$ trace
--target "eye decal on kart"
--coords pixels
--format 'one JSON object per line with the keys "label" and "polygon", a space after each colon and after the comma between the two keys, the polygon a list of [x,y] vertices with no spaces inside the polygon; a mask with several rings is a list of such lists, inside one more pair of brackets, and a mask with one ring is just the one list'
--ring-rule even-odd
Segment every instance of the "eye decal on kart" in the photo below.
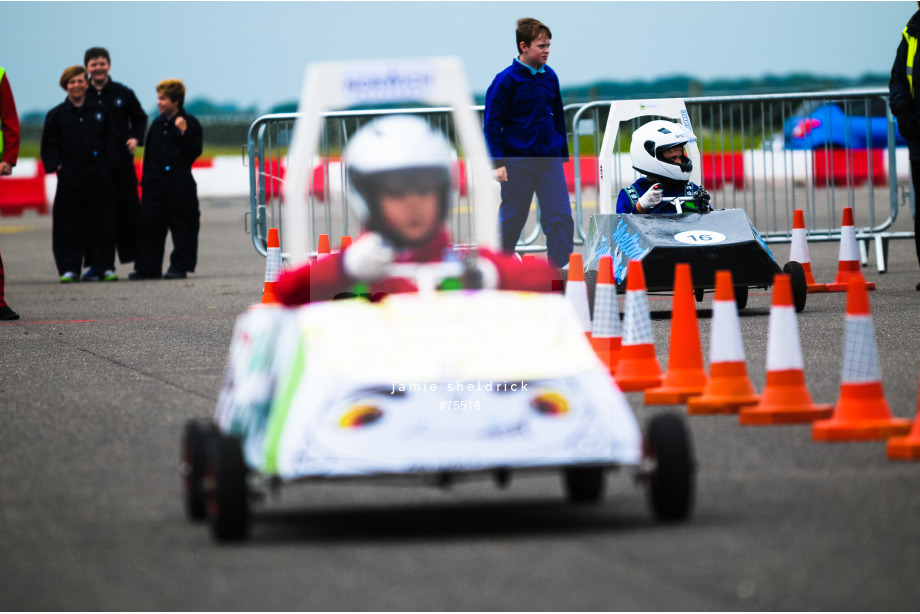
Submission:
{"label": "eye decal on kart", "polygon": [[569,413],[570,407],[566,398],[557,392],[549,391],[539,393],[531,402],[530,405],[537,413],[547,416],[561,416]]}
{"label": "eye decal on kart", "polygon": [[349,429],[364,427],[378,421],[383,416],[383,412],[377,407],[372,405],[355,405],[340,418],[339,424],[342,428]]}

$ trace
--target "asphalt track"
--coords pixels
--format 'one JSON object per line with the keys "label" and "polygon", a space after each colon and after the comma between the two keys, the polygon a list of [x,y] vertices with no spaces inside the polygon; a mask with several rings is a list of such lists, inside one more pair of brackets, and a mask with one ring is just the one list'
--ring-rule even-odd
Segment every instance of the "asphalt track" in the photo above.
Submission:
{"label": "asphalt track", "polygon": [[[199,271],[188,280],[59,285],[51,254],[50,218],[0,218],[7,298],[23,319],[0,326],[0,610],[915,610],[920,602],[920,463],[888,462],[883,443],[813,444],[808,426],[740,427],[734,416],[689,418],[699,465],[696,513],[687,524],[656,525],[629,473],[611,474],[604,504],[582,508],[565,505],[558,476],[520,478],[503,491],[486,482],[462,484],[446,491],[369,485],[299,485],[258,510],[252,538],[242,545],[216,546],[203,526],[186,521],[179,495],[178,460],[181,427],[188,418],[208,418],[215,406],[235,317],[259,298],[265,264],[242,231],[243,200],[204,202]],[[886,394],[896,417],[916,416],[920,367],[920,294],[913,289],[920,277],[911,242],[894,241],[887,275],[864,269],[879,289],[871,295]],[[837,400],[842,356],[845,296],[813,294],[799,320],[808,385],[818,403]],[[741,320],[749,371],[758,390],[763,384],[770,294],[754,291]],[[662,366],[667,364],[669,298],[652,298],[654,332]],[[837,244],[811,244],[811,256],[818,281],[830,281],[836,269]],[[709,297],[699,311],[704,352],[708,352]],[[636,393],[629,398],[642,422],[660,409],[645,407]],[[789,246],[776,247],[781,262]]]}

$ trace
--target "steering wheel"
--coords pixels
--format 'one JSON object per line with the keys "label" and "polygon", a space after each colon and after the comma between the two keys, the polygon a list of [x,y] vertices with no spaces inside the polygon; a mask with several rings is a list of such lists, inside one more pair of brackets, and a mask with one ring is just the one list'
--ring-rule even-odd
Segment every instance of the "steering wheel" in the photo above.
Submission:
{"label": "steering wheel", "polygon": [[476,255],[469,255],[458,260],[418,263],[391,263],[387,269],[387,276],[402,278],[411,280],[418,289],[419,293],[435,292],[441,283],[449,279],[464,279],[472,281],[468,287],[480,289],[494,289],[498,287],[498,272],[494,264],[486,258]]}

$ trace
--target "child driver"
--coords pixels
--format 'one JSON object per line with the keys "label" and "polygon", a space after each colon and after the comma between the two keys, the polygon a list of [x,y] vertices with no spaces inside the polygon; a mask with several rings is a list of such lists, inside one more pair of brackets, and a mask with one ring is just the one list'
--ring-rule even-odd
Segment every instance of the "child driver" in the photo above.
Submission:
{"label": "child driver", "polygon": [[617,203],[617,213],[677,213],[676,207],[670,203],[662,204],[663,198],[686,197],[695,197],[697,201],[683,202],[683,210],[705,212],[710,211],[710,194],[689,180],[693,166],[684,149],[686,144],[696,140],[695,134],[678,123],[662,120],[656,120],[644,124],[633,133],[630,150],[632,165],[634,169],[646,175],[619,192]]}
{"label": "child driver", "polygon": [[[352,244],[341,251],[282,274],[278,280],[276,292],[284,305],[296,305],[331,299],[353,292],[360,285],[376,300],[389,293],[410,292],[418,290],[410,280],[386,276],[390,263],[439,262],[453,249],[445,225],[449,210],[452,164],[450,147],[442,135],[433,131],[423,119],[413,116],[392,116],[374,121],[358,130],[350,140],[344,152],[349,182],[349,204],[362,224],[363,232]],[[496,281],[499,288],[509,290],[551,292],[554,278],[552,269],[543,261],[522,263],[512,256],[479,249],[479,256],[485,259],[482,276]]]}

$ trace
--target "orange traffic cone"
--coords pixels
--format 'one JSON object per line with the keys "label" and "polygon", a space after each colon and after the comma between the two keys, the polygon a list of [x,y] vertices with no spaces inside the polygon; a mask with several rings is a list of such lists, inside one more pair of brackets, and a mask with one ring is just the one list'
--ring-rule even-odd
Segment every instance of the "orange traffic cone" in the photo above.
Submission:
{"label": "orange traffic cone", "polygon": [[591,340],[591,320],[588,300],[587,287],[584,277],[582,256],[578,253],[572,253],[570,256],[567,281],[565,287],[564,297],[571,302],[582,323],[582,327],[587,339]]}
{"label": "orange traffic cone", "polygon": [[870,308],[867,289],[860,275],[851,275],[848,284],[844,354],[840,397],[831,418],[813,424],[812,435],[814,441],[861,441],[881,439],[896,435],[905,435],[910,429],[910,420],[892,418],[889,406],[884,396],[873,321]]}
{"label": "orange traffic cone", "polygon": [[718,271],[716,275],[715,294],[713,300],[710,342],[710,377],[702,395],[688,399],[688,414],[714,414],[737,413],[741,407],[756,404],[759,400],[747,372],[737,307],[734,295],[731,271]]}
{"label": "orange traffic cone", "polygon": [[614,377],[622,391],[637,391],[660,386],[662,379],[662,372],[655,351],[645,279],[641,261],[631,260],[628,265],[627,276],[626,297],[620,358],[616,365]]}
{"label": "orange traffic cone", "polygon": [[324,255],[331,254],[330,240],[328,234],[320,234],[318,237],[318,242],[317,253],[318,257]]}
{"label": "orange traffic cone", "polygon": [[855,225],[852,207],[845,207],[843,213],[837,275],[833,283],[827,285],[827,292],[842,292],[848,290],[848,281],[854,274],[858,274],[867,290],[875,290],[875,283],[865,281],[860,272],[860,264],[855,233]]}
{"label": "orange traffic cone", "polygon": [[918,412],[910,432],[906,437],[893,437],[888,440],[887,449],[887,457],[891,460],[920,460],[920,400],[918,400]]}
{"label": "orange traffic cone", "polygon": [[621,331],[619,311],[617,301],[616,286],[613,280],[612,265],[612,258],[608,254],[600,257],[598,265],[598,275],[595,289],[594,310],[591,335],[591,343],[598,357],[608,366],[608,370],[612,374],[619,358],[621,343]]}
{"label": "orange traffic cone", "polygon": [[680,263],[675,266],[668,368],[659,387],[646,389],[643,401],[648,405],[671,405],[685,402],[691,397],[701,395],[708,379],[704,369],[690,264]]}
{"label": "orange traffic cone", "polygon": [[827,292],[827,284],[817,284],[812,273],[804,219],[804,211],[797,208],[794,212],[794,219],[790,252],[790,260],[798,262],[802,265],[805,275],[808,293],[820,293]]}
{"label": "orange traffic cone", "polygon": [[832,411],[832,405],[815,405],[806,387],[800,341],[789,277],[779,272],[775,276],[768,334],[766,385],[758,405],[740,410],[739,417],[741,425],[766,425],[806,423],[829,417]]}
{"label": "orange traffic cone", "polygon": [[351,237],[347,235],[343,235],[341,238],[340,247],[340,251],[344,249],[352,244],[352,239]]}
{"label": "orange traffic cone", "polygon": [[263,293],[260,303],[253,306],[253,308],[263,305],[271,305],[280,304],[281,302],[275,293],[276,280],[281,271],[282,261],[278,229],[274,228],[268,229],[266,264]]}

